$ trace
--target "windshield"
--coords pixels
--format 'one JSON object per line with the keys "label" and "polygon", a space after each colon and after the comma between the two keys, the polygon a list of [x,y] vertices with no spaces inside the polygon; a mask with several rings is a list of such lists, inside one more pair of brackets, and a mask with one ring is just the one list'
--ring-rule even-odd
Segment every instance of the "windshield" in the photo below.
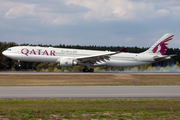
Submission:
{"label": "windshield", "polygon": [[7,49],[7,51],[11,51],[11,49]]}

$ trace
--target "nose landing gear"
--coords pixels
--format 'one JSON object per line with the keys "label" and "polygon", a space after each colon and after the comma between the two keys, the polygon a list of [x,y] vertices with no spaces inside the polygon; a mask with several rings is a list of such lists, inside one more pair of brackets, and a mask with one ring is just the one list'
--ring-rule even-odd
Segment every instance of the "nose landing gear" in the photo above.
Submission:
{"label": "nose landing gear", "polygon": [[18,61],[19,66],[18,64],[19,68],[21,66],[20,61],[19,59]]}

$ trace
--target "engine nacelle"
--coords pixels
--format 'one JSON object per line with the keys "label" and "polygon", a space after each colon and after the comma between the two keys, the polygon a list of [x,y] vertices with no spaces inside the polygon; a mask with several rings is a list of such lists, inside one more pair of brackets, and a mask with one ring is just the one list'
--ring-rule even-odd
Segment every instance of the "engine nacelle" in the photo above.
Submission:
{"label": "engine nacelle", "polygon": [[77,63],[77,62],[71,59],[61,59],[59,65],[62,67],[70,67],[78,64]]}

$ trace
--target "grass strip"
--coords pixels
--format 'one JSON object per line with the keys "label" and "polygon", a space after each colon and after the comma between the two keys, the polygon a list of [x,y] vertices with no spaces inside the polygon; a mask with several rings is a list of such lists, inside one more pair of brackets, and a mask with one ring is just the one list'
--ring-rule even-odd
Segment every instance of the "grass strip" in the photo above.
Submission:
{"label": "grass strip", "polygon": [[65,74],[55,75],[48,75],[44,74],[40,75],[26,75],[22,74],[24,75],[0,75],[0,86],[106,86],[111,85],[109,86],[129,85],[133,85],[134,81],[136,85],[180,85],[180,75],[164,75],[152,74],[151,75],[145,74],[141,75],[135,74],[106,74],[108,75],[102,74],[87,74],[69,75]]}
{"label": "grass strip", "polygon": [[52,119],[180,119],[180,99],[12,99],[8,100],[4,99],[0,99],[0,118],[7,118],[12,120],[21,119],[32,119],[30,120],[41,119],[45,120]]}

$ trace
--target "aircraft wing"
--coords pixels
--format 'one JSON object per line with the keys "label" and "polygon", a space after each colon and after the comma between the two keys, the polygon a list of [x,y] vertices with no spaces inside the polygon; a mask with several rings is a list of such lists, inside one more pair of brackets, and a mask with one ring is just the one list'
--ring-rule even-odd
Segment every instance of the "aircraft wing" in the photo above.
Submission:
{"label": "aircraft wing", "polygon": [[172,54],[174,55],[166,55],[162,57],[155,56],[153,59],[155,60],[153,61],[159,61],[167,59],[169,59],[174,56],[176,56],[176,54]]}
{"label": "aircraft wing", "polygon": [[126,48],[122,48],[122,49],[116,52],[104,54],[99,54],[88,56],[75,57],[77,58],[75,59],[79,62],[90,62],[91,64],[95,64],[93,63],[104,61],[105,63],[105,60],[109,60],[110,56],[113,55],[118,54],[125,51]]}

